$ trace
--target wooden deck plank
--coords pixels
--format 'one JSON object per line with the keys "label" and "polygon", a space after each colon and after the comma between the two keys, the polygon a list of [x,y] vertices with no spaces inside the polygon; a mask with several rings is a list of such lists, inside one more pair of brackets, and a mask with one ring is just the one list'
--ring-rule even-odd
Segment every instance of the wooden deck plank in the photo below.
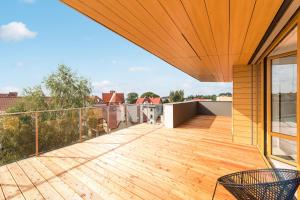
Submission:
{"label": "wooden deck plank", "polygon": [[78,179],[80,179],[92,192],[102,197],[100,198],[103,199],[110,199],[115,200],[113,199],[119,200],[121,199],[118,194],[113,193],[112,191],[108,189],[104,186],[100,184],[94,179],[96,177],[92,177],[88,176],[87,172],[88,171],[84,172],[80,169],[82,168],[82,164],[80,162],[76,162],[75,159],[67,158],[64,159],[60,158],[51,158],[51,160],[59,165],[62,169],[67,170],[70,174]]}
{"label": "wooden deck plank", "polygon": [[[93,179],[101,184],[105,183],[105,187],[117,194],[122,198],[120,199],[134,199],[141,200],[143,199],[139,195],[135,193],[135,187],[136,186],[130,185],[130,182],[124,178],[126,177],[119,176],[116,174],[114,174],[109,170],[104,169],[97,165],[92,161],[82,163],[82,164],[79,168],[82,172],[86,174]],[[156,198],[152,198],[150,199],[154,199]],[[76,149],[73,150],[77,151]],[[68,154],[67,151],[66,154]]]}
{"label": "wooden deck plank", "polygon": [[[123,194],[125,192],[133,194],[135,196],[131,196],[130,199],[140,199],[140,200],[145,199],[150,199],[157,200],[162,199],[157,196],[154,195],[150,192],[141,188],[137,185],[134,184],[123,176],[119,175],[119,171],[114,171],[114,168],[111,167],[107,168],[102,168],[96,163],[92,162],[95,161],[93,160],[90,162],[88,162],[84,165],[90,167],[90,169],[94,169],[96,172],[101,174],[101,176],[113,182],[123,188],[121,189],[127,191],[122,191]],[[94,177],[96,176],[96,180],[98,179],[96,174],[92,173],[91,175],[94,174],[93,178]],[[90,170],[84,169],[83,168],[83,172],[89,171]],[[129,199],[128,197],[127,197],[123,199]],[[75,149],[76,152],[79,149]]]}
{"label": "wooden deck plank", "polygon": [[30,180],[27,175],[20,167],[17,162],[9,164],[8,163],[7,167],[14,179],[16,183],[20,189],[22,193],[26,199],[33,199],[35,200],[44,199],[44,198],[39,191],[35,186]]}
{"label": "wooden deck plank", "polygon": [[0,200],[5,200],[4,194],[1,186],[0,188]]}
{"label": "wooden deck plank", "polygon": [[73,174],[68,170],[66,170],[57,165],[57,163],[50,158],[46,157],[40,157],[38,160],[40,161],[55,174],[60,177],[62,181],[66,184],[73,190],[81,197],[84,199],[102,200],[103,198],[98,194],[93,191],[88,187],[86,185],[84,179],[82,179],[78,176],[73,176]]}
{"label": "wooden deck plank", "polygon": [[48,181],[51,185],[64,199],[81,200],[83,199],[76,193],[55,174],[45,166],[36,158],[32,158],[29,162],[35,169],[38,173],[40,173],[43,178]]}
{"label": "wooden deck plank", "polygon": [[63,200],[63,197],[44,179],[29,163],[29,159],[25,159],[18,162],[19,165],[22,169],[27,175],[30,180],[33,184],[39,191],[45,199],[52,199],[54,198],[58,200]]}
{"label": "wooden deck plank", "polygon": [[[169,199],[173,200],[186,199],[211,199],[216,179],[221,176],[236,171],[266,167],[265,163],[256,147],[236,144],[232,142],[231,126],[232,128],[231,118],[216,116],[197,116],[175,129],[169,129],[156,125],[142,124],[134,126],[108,134],[80,143],[72,145],[46,153],[36,158],[31,158],[0,167],[0,185],[4,195],[2,199],[24,199],[23,195],[28,199],[100,199],[127,199],[148,200],[153,199],[158,200]],[[224,188],[219,186],[215,200],[234,199]]]}
{"label": "wooden deck plank", "polygon": [[22,194],[17,184],[14,180],[6,166],[2,166],[1,168],[0,166],[0,182],[2,189],[4,195],[6,199],[20,200],[24,200],[25,199]]}

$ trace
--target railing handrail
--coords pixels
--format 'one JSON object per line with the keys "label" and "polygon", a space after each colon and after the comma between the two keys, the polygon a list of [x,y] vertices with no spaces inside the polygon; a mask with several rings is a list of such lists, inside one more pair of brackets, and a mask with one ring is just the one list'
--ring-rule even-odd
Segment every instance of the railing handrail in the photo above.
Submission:
{"label": "railing handrail", "polygon": [[[90,107],[85,107],[75,108],[59,109],[42,110],[34,111],[19,112],[9,113],[4,113],[0,114],[0,117],[3,116],[17,115],[26,114],[44,113],[45,112],[52,112],[67,111],[77,110],[84,109],[95,109],[99,107],[93,106]],[[107,105],[106,107],[108,107]]]}
{"label": "railing handrail", "polygon": [[[73,135],[61,144],[66,144],[76,142],[82,142],[86,139],[92,138],[94,134],[98,136],[102,130],[105,133],[109,133],[113,130],[128,127],[129,125],[133,125],[137,123],[143,123],[144,115],[144,111],[142,108],[147,105],[128,104],[118,105],[107,105],[103,104],[101,105],[96,105],[84,107],[42,110],[22,112],[6,113],[0,114],[0,122],[4,124],[0,128],[0,134],[2,130],[6,133],[8,138],[12,132],[16,129],[12,129],[7,132],[5,131],[11,127],[10,125],[13,121],[13,126],[16,123],[19,129],[23,128],[22,134],[26,134],[27,136],[34,137],[34,139],[35,147],[32,145],[30,151],[35,149],[35,153],[31,152],[27,152],[15,154],[19,156],[28,156],[33,155],[37,156],[47,151],[47,147],[45,133],[52,132],[57,129],[47,129],[48,125],[56,125],[51,123],[48,123],[48,121],[58,120],[63,122],[67,122],[60,119],[62,116],[58,115],[57,117],[50,115],[53,113],[57,112],[58,114],[73,111],[75,115],[66,115],[67,119],[72,116],[72,125]],[[18,120],[14,120],[15,116],[17,118],[23,116],[21,115],[30,117],[30,120],[21,118]],[[18,141],[22,146],[27,145],[25,140],[23,141]],[[50,146],[52,150],[55,145],[52,145],[58,141],[53,140]],[[91,131],[95,124],[96,128],[94,133]],[[120,107],[120,109],[111,109],[115,107]],[[130,106],[135,106],[135,109],[131,109]],[[50,114],[48,117],[42,114]],[[12,160],[15,158],[12,157],[7,160]],[[97,110],[103,110],[98,113]],[[102,128],[98,129],[100,124]],[[30,126],[22,126],[27,124]],[[95,116],[96,122],[94,119]],[[62,123],[63,126],[65,123]]]}
{"label": "railing handrail", "polygon": [[[51,112],[68,111],[84,109],[94,109],[99,108],[101,107],[94,106],[91,106],[87,107],[72,108],[60,109],[53,109],[45,110],[29,111],[22,112],[6,113],[0,113],[0,117],[5,116],[17,115],[26,114],[31,114],[40,113]],[[142,106],[153,105],[158,106],[155,104],[143,104],[139,105],[135,104],[122,104],[125,106],[134,106],[134,105],[138,106]],[[103,105],[103,107],[116,107],[120,105],[118,105]],[[164,104],[158,104],[161,106]]]}

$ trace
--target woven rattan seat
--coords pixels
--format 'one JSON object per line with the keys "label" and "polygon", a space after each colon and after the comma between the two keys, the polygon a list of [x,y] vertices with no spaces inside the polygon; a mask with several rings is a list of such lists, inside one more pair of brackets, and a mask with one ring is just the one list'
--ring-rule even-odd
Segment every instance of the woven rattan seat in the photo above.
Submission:
{"label": "woven rattan seat", "polygon": [[290,200],[294,199],[294,195],[299,185],[300,181],[300,172],[296,170],[286,169],[260,169],[258,170],[252,170],[239,172],[223,176],[218,179],[216,185],[215,190],[213,196],[214,197],[218,183],[226,188],[231,194],[239,200]]}

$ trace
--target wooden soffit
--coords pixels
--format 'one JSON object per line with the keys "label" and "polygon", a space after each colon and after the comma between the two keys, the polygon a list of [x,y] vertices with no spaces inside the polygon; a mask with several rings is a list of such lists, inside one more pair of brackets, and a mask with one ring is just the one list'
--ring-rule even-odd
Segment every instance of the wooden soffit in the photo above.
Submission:
{"label": "wooden soffit", "polygon": [[232,81],[232,66],[247,64],[252,55],[272,21],[284,0],[61,0],[61,1],[85,15],[160,58],[182,71],[201,81],[218,82],[227,82]]}

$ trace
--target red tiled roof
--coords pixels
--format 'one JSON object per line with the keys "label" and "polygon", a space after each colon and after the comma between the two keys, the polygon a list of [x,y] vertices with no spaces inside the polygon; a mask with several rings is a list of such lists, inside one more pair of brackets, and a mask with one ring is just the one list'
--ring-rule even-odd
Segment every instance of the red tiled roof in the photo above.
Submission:
{"label": "red tiled roof", "polygon": [[142,104],[146,103],[153,104],[159,104],[161,103],[161,99],[160,97],[154,98],[150,97],[150,98],[145,97],[147,98],[138,98],[136,102],[136,104]]}
{"label": "red tiled roof", "polygon": [[10,107],[17,103],[17,101],[21,100],[23,98],[21,97],[4,97],[0,96],[0,112],[4,112]]}
{"label": "red tiled roof", "polygon": [[159,97],[153,98],[151,97],[149,98],[151,103],[154,104],[160,104],[161,102],[161,98]]}
{"label": "red tiled roof", "polygon": [[102,99],[104,103],[114,103],[121,104],[125,102],[124,93],[119,93],[111,92],[109,93],[102,93]]}
{"label": "red tiled roof", "polygon": [[18,93],[16,92],[10,92],[8,93],[0,93],[0,97],[17,97],[18,95]]}
{"label": "red tiled roof", "polygon": [[145,98],[139,98],[136,100],[136,104],[143,104],[145,100]]}

